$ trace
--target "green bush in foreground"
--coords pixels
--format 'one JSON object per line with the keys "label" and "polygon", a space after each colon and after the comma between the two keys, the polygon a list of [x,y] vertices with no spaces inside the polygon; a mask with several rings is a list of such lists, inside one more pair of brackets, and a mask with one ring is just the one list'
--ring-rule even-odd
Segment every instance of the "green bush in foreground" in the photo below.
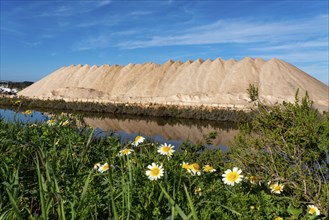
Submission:
{"label": "green bush in foreground", "polygon": [[92,129],[81,126],[77,119],[69,115],[60,115],[44,123],[34,124],[10,123],[0,120],[0,192],[0,219],[190,219],[281,219],[320,219],[327,216],[328,190],[328,150],[329,118],[318,115],[316,111],[312,110],[308,101],[303,99],[302,104],[297,103],[277,106],[260,112],[256,119],[242,128],[229,153],[224,153],[217,149],[210,149],[206,147],[213,134],[202,144],[195,145],[184,143],[175,150],[171,146],[159,144],[138,136],[134,142],[122,146],[117,137],[96,138]]}
{"label": "green bush in foreground", "polygon": [[235,144],[232,148],[231,155],[235,165],[239,166],[247,173],[258,181],[277,182],[285,185],[282,195],[290,197],[289,207],[304,207],[307,205],[314,205],[328,216],[329,180],[329,114],[323,115],[319,115],[318,111],[312,108],[312,102],[305,96],[300,103],[297,97],[295,103],[284,103],[270,108],[259,104],[258,113],[252,122],[241,126],[239,134],[235,137]]}

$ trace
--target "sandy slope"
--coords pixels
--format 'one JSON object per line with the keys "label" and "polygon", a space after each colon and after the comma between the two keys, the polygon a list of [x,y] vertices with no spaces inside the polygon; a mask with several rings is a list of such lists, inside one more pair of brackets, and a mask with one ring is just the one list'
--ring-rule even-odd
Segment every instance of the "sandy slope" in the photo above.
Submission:
{"label": "sandy slope", "polygon": [[329,110],[329,87],[289,63],[276,59],[272,59],[266,62],[260,58],[254,59],[247,57],[239,61],[232,59],[225,61],[219,58],[215,60],[201,60],[183,62],[170,60],[161,65],[153,63],[137,64],[130,64],[126,66],[110,65],[95,66],[83,65],[73,65],[61,68],[20,92],[19,95],[30,97],[88,101],[97,101],[108,102],[115,101],[126,102],[159,103],[193,105],[200,105],[198,104],[243,107],[247,106],[249,101],[247,91],[249,84],[255,84],[259,89],[259,94],[261,99],[270,104],[285,101],[293,101],[297,89],[299,88],[301,96],[308,92],[316,107],[322,110]]}

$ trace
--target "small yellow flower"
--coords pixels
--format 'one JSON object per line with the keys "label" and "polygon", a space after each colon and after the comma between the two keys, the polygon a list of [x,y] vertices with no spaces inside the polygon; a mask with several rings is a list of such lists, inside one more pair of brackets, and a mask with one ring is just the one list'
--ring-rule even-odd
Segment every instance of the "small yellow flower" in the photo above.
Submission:
{"label": "small yellow flower", "polygon": [[120,151],[119,152],[119,156],[127,155],[131,154],[134,150],[126,148],[127,149],[124,149]]}
{"label": "small yellow flower", "polygon": [[189,171],[192,175],[196,175],[200,176],[201,174],[201,169],[199,164],[198,163],[194,163],[190,165],[189,166],[188,173]]}
{"label": "small yellow flower", "polygon": [[320,215],[320,211],[319,210],[316,206],[312,205],[308,205],[309,210],[308,211],[309,214],[314,215],[315,213],[316,216]]}
{"label": "small yellow flower", "polygon": [[207,164],[207,166],[206,164],[203,168],[203,171],[207,173],[211,173],[216,171],[216,169],[215,169],[211,166]]}
{"label": "small yellow flower", "polygon": [[136,136],[136,137],[133,143],[131,144],[136,147],[140,144],[144,142],[145,138],[141,136]]}
{"label": "small yellow flower", "polygon": [[26,115],[30,115],[34,112],[31,110],[27,110],[22,113],[22,114]]}
{"label": "small yellow flower", "polygon": [[47,124],[50,126],[54,126],[56,123],[56,121],[52,119],[51,119],[47,121]]}
{"label": "small yellow flower", "polygon": [[281,217],[277,217],[273,220],[285,220]]}
{"label": "small yellow flower", "polygon": [[110,169],[108,168],[110,168],[108,163],[106,163],[102,165],[98,168],[98,171],[102,173],[108,170]]}
{"label": "small yellow flower", "polygon": [[243,172],[236,167],[234,167],[232,171],[231,169],[226,170],[224,174],[222,174],[222,179],[225,184],[229,185],[234,186],[235,183],[239,183],[242,179],[243,177],[244,176],[240,174]]}
{"label": "small yellow flower", "polygon": [[197,195],[201,196],[202,194],[202,189],[199,187],[197,187],[194,192],[195,195]]}
{"label": "small yellow flower", "polygon": [[20,104],[21,102],[21,100],[17,100],[13,103],[16,104]]}
{"label": "small yellow flower", "polygon": [[280,184],[277,182],[272,184],[271,183],[270,188],[272,193],[279,194],[283,191],[284,185],[282,184]]}
{"label": "small yellow flower", "polygon": [[70,124],[68,120],[63,121],[65,122],[60,122],[61,127],[62,126],[66,126]]}
{"label": "small yellow flower", "polygon": [[181,165],[183,169],[189,170],[189,163],[187,163],[183,162]]}
{"label": "small yellow flower", "polygon": [[159,149],[156,151],[162,155],[165,155],[169,157],[171,157],[175,151],[173,148],[175,147],[170,144],[167,144],[165,143],[161,145],[157,148]]}
{"label": "small yellow flower", "polygon": [[163,176],[164,170],[162,166],[163,165],[157,165],[156,163],[152,163],[152,164],[147,166],[148,170],[147,169],[146,174],[151,181],[159,179]]}

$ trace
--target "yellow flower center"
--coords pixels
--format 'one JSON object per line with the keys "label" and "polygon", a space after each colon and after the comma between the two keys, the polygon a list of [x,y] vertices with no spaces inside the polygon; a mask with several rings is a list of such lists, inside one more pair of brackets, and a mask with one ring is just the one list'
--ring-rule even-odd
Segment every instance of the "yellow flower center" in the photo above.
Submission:
{"label": "yellow flower center", "polygon": [[239,178],[239,174],[236,172],[231,172],[229,173],[228,173],[226,177],[228,181],[233,182],[234,182]]}
{"label": "yellow flower center", "polygon": [[192,170],[197,171],[201,170],[200,169],[200,167],[198,163],[193,163],[195,164],[190,165]]}
{"label": "yellow flower center", "polygon": [[171,151],[171,147],[167,146],[163,146],[162,149],[163,152],[168,153]]}
{"label": "yellow flower center", "polygon": [[122,153],[126,155],[127,155],[131,152],[130,151],[129,149],[125,149],[121,151],[123,152]]}
{"label": "yellow flower center", "polygon": [[313,215],[315,213],[316,213],[317,210],[313,207],[310,207],[309,213]]}
{"label": "yellow flower center", "polygon": [[136,142],[137,142],[143,137],[139,136],[136,136],[135,141]]}
{"label": "yellow flower center", "polygon": [[160,173],[160,169],[157,167],[153,167],[150,171],[151,176],[158,176]]}
{"label": "yellow flower center", "polygon": [[275,185],[273,189],[274,191],[279,192],[282,190],[282,186],[280,185]]}

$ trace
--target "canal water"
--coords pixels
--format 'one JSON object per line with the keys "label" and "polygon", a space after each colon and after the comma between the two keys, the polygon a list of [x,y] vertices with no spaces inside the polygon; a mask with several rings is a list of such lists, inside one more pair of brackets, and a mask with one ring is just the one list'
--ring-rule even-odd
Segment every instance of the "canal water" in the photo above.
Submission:
{"label": "canal water", "polygon": [[[212,132],[217,132],[217,136],[209,147],[219,148],[224,151],[228,151],[228,145],[233,139],[237,132],[237,127],[234,123],[211,121],[202,120],[182,119],[165,118],[142,116],[115,115],[103,114],[90,114],[83,117],[86,124],[96,129],[97,135],[103,136],[111,134],[119,136],[122,144],[133,140],[138,134],[161,143],[168,143],[177,147],[184,141],[188,141],[192,143],[197,143],[202,142],[207,135]],[[4,118],[9,121],[19,120],[25,123],[28,121],[32,123],[37,122],[43,122],[49,120],[48,114],[40,111],[33,111],[33,114],[28,116],[21,113],[6,109],[0,109],[0,117]]]}

